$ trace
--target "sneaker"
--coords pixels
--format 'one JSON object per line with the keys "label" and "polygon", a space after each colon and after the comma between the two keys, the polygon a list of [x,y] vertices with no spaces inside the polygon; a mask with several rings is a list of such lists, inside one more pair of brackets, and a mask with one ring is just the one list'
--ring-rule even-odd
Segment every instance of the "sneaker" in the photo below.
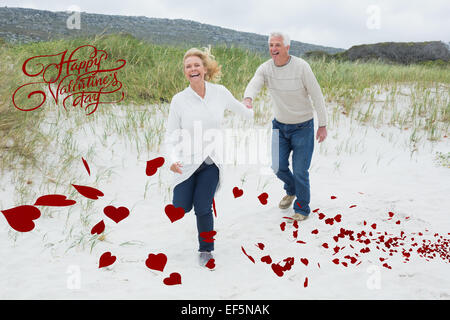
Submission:
{"label": "sneaker", "polygon": [[308,217],[308,215],[304,215],[299,213],[295,213],[291,218],[294,220],[298,221],[302,221],[307,219]]}
{"label": "sneaker", "polygon": [[294,200],[297,197],[294,195],[287,195],[283,197],[279,204],[279,208],[281,209],[285,209],[289,208],[292,204]]}
{"label": "sneaker", "polygon": [[[206,267],[207,263],[212,259],[214,259],[214,258],[211,252],[200,252],[199,257],[199,265],[203,267]],[[209,268],[208,269],[212,270],[215,268]]]}

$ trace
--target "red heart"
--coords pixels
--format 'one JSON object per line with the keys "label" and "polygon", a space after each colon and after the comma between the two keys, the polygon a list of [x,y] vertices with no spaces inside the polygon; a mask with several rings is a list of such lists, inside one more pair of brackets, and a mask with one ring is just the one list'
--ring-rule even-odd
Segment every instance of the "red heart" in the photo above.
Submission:
{"label": "red heart", "polygon": [[334,219],[332,218],[327,218],[329,219],[325,219],[325,223],[328,224],[333,225],[334,221]]}
{"label": "red heart", "polygon": [[217,214],[216,210],[215,201],[213,197],[212,203],[214,215],[217,219]]}
{"label": "red heart", "polygon": [[305,289],[308,285],[308,277],[305,277],[304,285]]}
{"label": "red heart", "polygon": [[270,255],[266,255],[268,256],[265,256],[261,258],[261,262],[268,263],[266,264],[270,264],[272,263],[272,259],[271,259]]}
{"label": "red heart", "polygon": [[164,284],[169,285],[176,285],[181,284],[181,275],[179,273],[173,272],[175,273],[171,273],[169,277],[164,279],[163,282]]}
{"label": "red heart", "polygon": [[233,194],[235,198],[237,198],[243,195],[243,190],[238,188],[239,187],[234,187],[233,190]]}
{"label": "red heart", "polygon": [[216,264],[215,266],[215,259],[211,258],[206,264],[205,266],[210,269],[211,269],[211,270],[215,268]]}
{"label": "red heart", "polygon": [[302,258],[300,259],[302,263],[306,266],[307,266],[309,262],[307,258]]}
{"label": "red heart", "polygon": [[313,234],[318,234],[319,230],[318,232],[318,229],[316,229],[310,232]]}
{"label": "red heart", "polygon": [[323,213],[319,213],[319,219],[322,220],[325,216]]}
{"label": "red heart", "polygon": [[91,234],[100,234],[104,231],[105,227],[104,221],[102,220],[94,226],[91,230]]}
{"label": "red heart", "polygon": [[241,246],[241,248],[244,254],[254,263],[255,263],[255,262],[254,258],[246,253],[245,249]]}
{"label": "red heart", "polygon": [[129,212],[128,208],[124,207],[121,207],[117,208],[113,206],[108,206],[103,209],[105,215],[117,223],[124,219],[128,216],[130,212]]}
{"label": "red heart", "polygon": [[265,246],[263,243],[258,243],[257,246],[259,249],[263,250]]}
{"label": "red heart", "polygon": [[184,209],[181,207],[175,207],[171,204],[170,204],[165,207],[165,212],[168,217],[172,223],[184,217],[185,213]]}
{"label": "red heart", "polygon": [[283,231],[284,231],[286,226],[286,222],[282,222],[280,225],[280,229]]}
{"label": "red heart", "polygon": [[89,176],[90,174],[90,170],[88,164],[84,158],[82,156],[82,161],[84,165],[86,170],[87,170]]}
{"label": "red heart", "polygon": [[267,203],[268,194],[265,192],[263,193],[261,193],[258,197],[259,201],[264,205],[268,204]]}
{"label": "red heart", "polygon": [[208,232],[202,232],[200,233],[200,237],[204,238],[203,241],[206,242],[210,243],[214,242],[215,239],[213,237],[218,233],[215,231],[210,231]]}
{"label": "red heart", "polygon": [[112,252],[106,252],[102,254],[99,260],[99,268],[106,267],[113,264],[116,260],[116,256],[112,256],[111,253]]}
{"label": "red heart", "polygon": [[285,259],[284,260],[282,260],[286,262],[284,266],[283,267],[283,271],[285,271],[290,270],[292,266],[294,263],[294,257],[289,257]]}
{"label": "red heart", "polygon": [[275,273],[276,274],[280,277],[282,277],[284,273],[283,268],[284,267],[282,267],[278,264],[273,263],[271,266],[272,269]]}
{"label": "red heart", "polygon": [[342,218],[341,214],[339,214],[335,216],[334,219],[336,222],[341,222],[341,218]]}
{"label": "red heart", "polygon": [[336,199],[336,196],[331,196],[331,199]]}
{"label": "red heart", "polygon": [[51,194],[50,195],[46,195],[39,197],[36,201],[34,205],[45,206],[68,206],[72,205],[76,203],[76,201],[72,200],[68,200],[65,195]]}
{"label": "red heart", "polygon": [[72,185],[79,193],[87,198],[95,200],[99,197],[104,195],[100,190],[90,187],[86,186],[76,185],[72,184]]}
{"label": "red heart", "polygon": [[149,254],[147,259],[145,262],[146,266],[150,269],[159,271],[163,271],[167,262],[167,257],[164,253],[160,253],[158,254]]}
{"label": "red heart", "polygon": [[5,217],[9,225],[15,230],[21,232],[27,232],[33,230],[35,226],[34,222],[32,220],[38,219],[41,215],[40,210],[33,206],[27,205],[24,205],[1,211]]}
{"label": "red heart", "polygon": [[158,168],[162,166],[164,164],[165,160],[163,157],[157,157],[157,158],[147,161],[146,168],[146,174],[147,176],[151,176],[155,174],[156,173]]}

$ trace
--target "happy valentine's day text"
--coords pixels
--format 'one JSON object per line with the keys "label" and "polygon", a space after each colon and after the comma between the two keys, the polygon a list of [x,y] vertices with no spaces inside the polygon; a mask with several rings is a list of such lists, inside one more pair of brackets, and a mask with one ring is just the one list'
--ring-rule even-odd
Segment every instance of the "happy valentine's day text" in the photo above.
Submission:
{"label": "happy valentine's day text", "polygon": [[[77,47],[69,54],[67,50],[57,54],[49,55],[40,55],[29,58],[23,63],[22,70],[25,75],[32,78],[37,77],[42,77],[42,81],[32,82],[23,85],[16,89],[12,96],[13,103],[16,108],[23,111],[31,111],[40,108],[46,100],[47,94],[43,89],[46,85],[56,104],[62,100],[63,107],[67,110],[67,106],[78,107],[84,109],[87,115],[94,113],[100,104],[108,104],[117,103],[123,100],[124,96],[122,89],[122,84],[118,79],[118,71],[126,65],[126,61],[122,59],[116,60],[117,67],[107,68],[102,69],[102,65],[108,58],[106,51],[98,49],[94,46],[88,44]],[[23,94],[27,96],[27,101],[33,105],[30,106],[19,106],[18,97]],[[104,97],[117,92],[119,98],[115,101],[106,101]],[[32,95],[41,95],[39,102],[31,102]]]}

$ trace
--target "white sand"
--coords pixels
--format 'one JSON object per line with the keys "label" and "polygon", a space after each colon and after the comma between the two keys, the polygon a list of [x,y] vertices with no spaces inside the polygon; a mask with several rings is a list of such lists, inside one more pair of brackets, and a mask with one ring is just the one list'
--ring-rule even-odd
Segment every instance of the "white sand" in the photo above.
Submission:
{"label": "white sand", "polygon": [[[294,226],[288,224],[283,232],[279,226],[293,211],[277,209],[278,202],[284,194],[281,182],[272,174],[261,174],[260,168],[245,165],[227,166],[222,191],[215,197],[218,216],[215,223],[217,233],[215,246],[216,270],[212,272],[197,265],[197,244],[194,212],[171,224],[163,209],[170,201],[166,183],[167,165],[151,178],[145,175],[146,161],[158,156],[158,152],[137,152],[135,146],[114,134],[109,135],[105,144],[100,143],[104,122],[88,125],[95,133],[80,129],[74,134],[80,151],[90,166],[91,176],[87,175],[80,157],[66,174],[74,175],[71,183],[98,187],[106,195],[98,200],[88,200],[75,192],[69,196],[70,185],[58,187],[59,192],[78,202],[74,206],[47,209],[52,217],[47,214],[36,221],[36,228],[31,232],[19,234],[10,228],[4,217],[0,214],[0,299],[450,299],[449,261],[438,257],[428,261],[416,252],[418,247],[411,246],[414,241],[422,245],[422,238],[436,241],[435,232],[449,240],[450,170],[435,163],[435,152],[450,152],[448,137],[433,143],[425,140],[411,156],[409,145],[410,131],[385,126],[378,128],[359,125],[342,116],[337,125],[330,123],[327,140],[321,145],[316,144],[310,173],[312,193],[311,210],[318,209],[329,218],[341,213],[343,222],[328,225],[313,212],[309,219],[300,223],[297,239],[307,242],[299,245],[293,237]],[[373,240],[369,245],[371,251],[364,254],[358,251],[367,245],[341,238],[336,245],[347,247],[333,256],[336,243],[332,238],[342,228],[359,231],[388,232],[386,239],[405,233],[404,244],[391,256],[377,248]],[[0,179],[1,210],[28,203],[15,203],[14,186],[10,183],[12,174],[7,174]],[[259,260],[269,254],[275,263],[294,256],[294,265],[279,278],[268,265]],[[130,216],[117,224],[102,214],[106,205],[125,206],[131,210]],[[167,254],[168,262],[163,272],[149,270],[144,263],[149,253]],[[106,241],[99,241],[90,252],[90,229],[103,218],[106,225]],[[98,269],[98,258],[108,250],[118,258],[110,267]],[[166,286],[162,280],[173,272],[181,273],[182,285]],[[95,185],[95,176],[109,167],[114,174]],[[242,188],[245,194],[236,200],[231,192],[234,185]],[[269,193],[268,205],[262,205],[256,197],[263,192]],[[58,153],[64,155],[64,151],[57,150],[47,158],[58,166]],[[413,248],[409,261],[405,263],[401,248]],[[352,264],[343,256],[359,254],[358,263]],[[242,253],[241,246],[256,260],[255,265]],[[348,262],[348,267],[332,263],[335,258]],[[85,237],[81,244],[70,248],[81,234]],[[46,194],[36,190],[35,183],[30,186],[38,196]],[[30,180],[39,181],[43,178],[37,173]],[[300,258],[309,259],[308,267],[301,263]],[[83,226],[81,217],[86,216],[89,223]],[[256,243],[264,243],[264,251],[257,248]],[[96,151],[86,157],[89,146]],[[324,241],[330,245],[329,250],[322,247]],[[389,221],[388,211],[396,213]],[[393,269],[382,267],[386,261]],[[377,226],[376,231],[370,227],[374,222]],[[318,229],[318,234],[310,234],[313,229]],[[302,286],[307,276],[308,287]],[[389,258],[382,263],[380,257]]]}

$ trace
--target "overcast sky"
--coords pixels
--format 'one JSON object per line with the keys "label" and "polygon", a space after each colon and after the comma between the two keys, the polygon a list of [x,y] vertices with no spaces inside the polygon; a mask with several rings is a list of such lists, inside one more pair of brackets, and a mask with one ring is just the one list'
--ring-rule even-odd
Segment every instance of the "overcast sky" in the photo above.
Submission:
{"label": "overcast sky", "polygon": [[450,41],[450,0],[444,0],[278,0],[141,0],[31,0],[0,0],[0,6],[21,7],[55,11],[65,11],[76,6],[83,12],[121,15],[142,16],[175,19],[187,19],[241,31],[265,34],[273,30],[284,30],[295,40],[309,43],[348,49],[353,45],[391,41],[426,41],[435,40]]}

